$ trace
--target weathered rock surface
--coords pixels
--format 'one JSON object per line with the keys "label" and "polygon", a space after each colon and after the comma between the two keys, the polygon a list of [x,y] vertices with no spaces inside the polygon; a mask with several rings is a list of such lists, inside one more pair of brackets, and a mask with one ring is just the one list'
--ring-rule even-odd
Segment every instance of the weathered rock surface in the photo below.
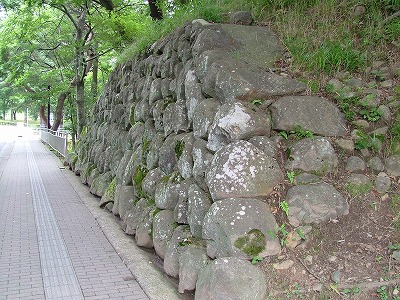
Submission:
{"label": "weathered rock surface", "polygon": [[316,223],[316,224],[334,219],[340,216],[345,215],[349,212],[349,206],[346,200],[332,185],[325,183],[317,183],[315,184],[311,184],[291,187],[288,191],[286,196],[286,200],[289,206],[289,213],[288,217],[291,225],[296,227],[303,224],[309,224]]}
{"label": "weathered rock surface", "polygon": [[261,300],[265,298],[267,290],[266,289],[266,278],[262,271],[249,263],[249,262],[232,257],[223,257],[215,260],[209,264],[203,270],[200,274],[196,286],[195,300],[227,299],[234,300]]}
{"label": "weathered rock surface", "polygon": [[299,126],[304,130],[308,130],[315,134],[330,136],[343,136],[347,134],[346,129],[346,124],[343,115],[333,103],[323,98],[308,96],[292,96],[281,98],[271,105],[271,110],[273,122],[272,125],[273,129],[289,131],[296,130],[297,126]]}
{"label": "weathered rock surface", "polygon": [[290,156],[286,164],[286,168],[293,170],[299,169],[306,172],[313,172],[319,174],[324,174],[335,171],[338,164],[338,159],[336,154],[333,148],[330,143],[326,138],[320,137],[316,137],[314,138],[306,138],[294,143],[290,148]]}
{"label": "weathered rock surface", "polygon": [[272,234],[277,228],[277,224],[267,204],[257,199],[239,199],[232,198],[214,202],[204,219],[203,228],[203,239],[205,239],[207,244],[207,254],[212,258],[218,257],[234,256],[247,259],[258,255],[264,257],[278,254],[280,251],[280,245],[278,239]]}
{"label": "weathered rock surface", "polygon": [[275,159],[267,156],[258,148],[246,141],[237,141],[226,146],[221,149],[215,154],[206,177],[210,193],[214,201],[227,198],[245,198],[264,197],[268,195],[272,192],[274,186],[283,179],[283,175]]}

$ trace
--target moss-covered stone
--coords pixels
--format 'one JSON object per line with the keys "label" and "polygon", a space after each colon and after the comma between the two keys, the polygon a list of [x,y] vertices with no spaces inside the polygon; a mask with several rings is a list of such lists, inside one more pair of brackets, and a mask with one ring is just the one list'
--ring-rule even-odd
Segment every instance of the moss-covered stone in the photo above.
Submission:
{"label": "moss-covered stone", "polygon": [[251,230],[247,232],[244,236],[240,237],[236,240],[234,244],[237,248],[241,250],[248,255],[252,257],[256,256],[260,253],[265,250],[266,244],[266,236],[258,229],[251,229]]}

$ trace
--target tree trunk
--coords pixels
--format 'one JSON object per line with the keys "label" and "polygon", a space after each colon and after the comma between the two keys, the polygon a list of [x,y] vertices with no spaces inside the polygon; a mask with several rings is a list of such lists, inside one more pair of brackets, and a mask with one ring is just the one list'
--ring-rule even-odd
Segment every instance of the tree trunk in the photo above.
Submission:
{"label": "tree trunk", "polygon": [[46,105],[41,105],[39,111],[40,117],[42,122],[40,123],[46,124],[47,127],[48,122],[46,112]]}
{"label": "tree trunk", "polygon": [[76,98],[77,120],[77,134],[78,139],[83,129],[86,124],[85,108],[84,93],[84,86],[85,66],[84,62],[83,37],[83,32],[86,25],[85,20],[87,11],[84,9],[78,19],[76,30],[76,41],[75,39],[76,47],[75,68],[76,90]]}
{"label": "tree trunk", "polygon": [[93,60],[92,71],[92,84],[91,89],[93,100],[96,101],[98,96],[98,58],[96,58]]}
{"label": "tree trunk", "polygon": [[150,10],[150,16],[151,16],[153,20],[159,20],[163,19],[163,15],[162,11],[159,6],[157,2],[159,1],[155,0],[148,0],[148,2]]}
{"label": "tree trunk", "polygon": [[63,115],[63,110],[64,104],[67,94],[65,93],[61,93],[58,98],[57,106],[56,108],[55,117],[51,130],[56,131],[57,131],[62,121]]}
{"label": "tree trunk", "polygon": [[86,124],[85,106],[84,91],[84,80],[79,80],[81,81],[77,82],[76,89],[76,99],[77,119],[77,131],[78,139],[82,131]]}

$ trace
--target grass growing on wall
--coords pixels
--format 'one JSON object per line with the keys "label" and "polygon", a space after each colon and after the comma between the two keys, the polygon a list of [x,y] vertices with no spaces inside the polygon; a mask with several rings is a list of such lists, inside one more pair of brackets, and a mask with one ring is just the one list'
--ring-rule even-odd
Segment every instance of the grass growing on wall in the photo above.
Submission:
{"label": "grass growing on wall", "polygon": [[[164,13],[164,19],[156,22],[145,16],[141,19],[143,23],[140,30],[136,30],[135,43],[121,55],[120,61],[126,60],[142,51],[158,39],[167,35],[190,20],[201,18],[211,22],[219,23],[227,22],[229,13],[240,10],[248,10],[252,12],[258,25],[272,27],[287,47],[293,58],[293,63],[295,67],[321,74],[331,74],[339,70],[354,71],[374,60],[385,59],[396,54],[400,45],[400,21],[398,17],[388,21],[388,17],[400,9],[400,0],[364,0],[360,1],[352,0],[345,1],[331,0],[306,0],[302,1],[292,0],[240,0],[236,1],[220,0],[192,0],[185,6],[177,7]],[[360,4],[366,11],[359,16],[355,12]]]}

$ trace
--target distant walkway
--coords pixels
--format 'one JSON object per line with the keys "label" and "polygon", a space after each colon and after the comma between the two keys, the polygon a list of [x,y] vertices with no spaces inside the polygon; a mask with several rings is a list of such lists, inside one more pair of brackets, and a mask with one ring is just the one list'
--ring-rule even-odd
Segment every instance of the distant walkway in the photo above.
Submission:
{"label": "distant walkway", "polygon": [[60,169],[61,163],[38,141],[21,138],[14,142],[0,140],[0,300],[11,299],[36,299],[41,300],[64,299],[123,299],[140,300],[148,298],[106,238],[95,219],[86,207]]}

